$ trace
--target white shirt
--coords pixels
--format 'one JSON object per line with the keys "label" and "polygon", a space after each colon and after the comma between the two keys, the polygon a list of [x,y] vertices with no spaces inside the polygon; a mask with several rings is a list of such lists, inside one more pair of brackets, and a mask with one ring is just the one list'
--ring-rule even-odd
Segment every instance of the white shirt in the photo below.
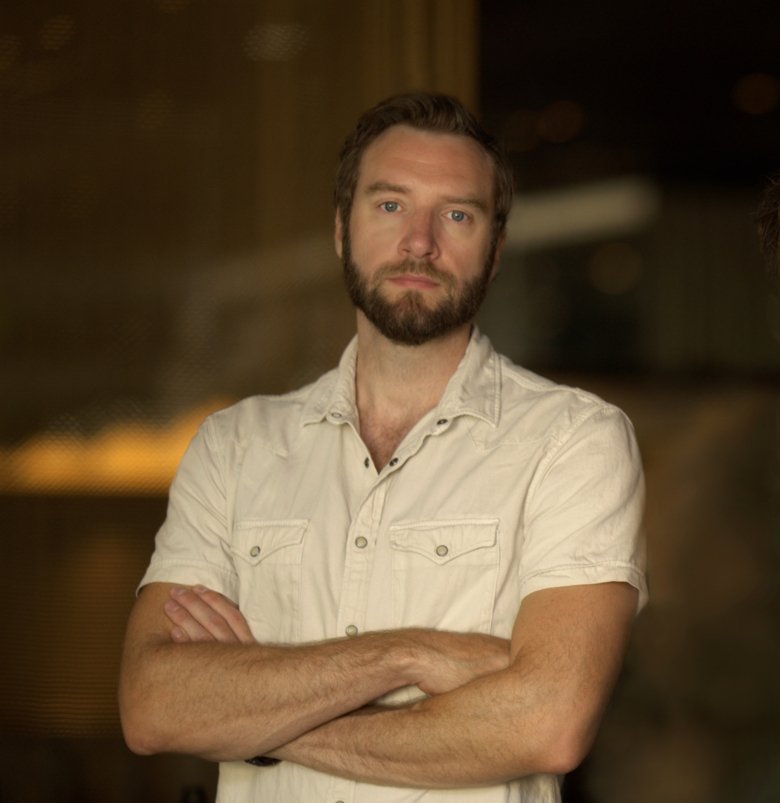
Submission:
{"label": "white shirt", "polygon": [[[630,423],[620,410],[581,390],[556,385],[508,362],[477,329],[439,404],[409,432],[388,464],[378,473],[358,433],[355,386],[356,339],[346,349],[339,366],[308,387],[280,397],[253,397],[208,418],[190,445],[172,485],[167,519],[158,533],[152,562],[142,582],[203,583],[237,602],[259,642],[293,643],[338,638],[366,631],[413,627],[485,632],[508,639],[522,598],[536,589],[623,580],[639,589],[640,607],[646,600],[643,547],[640,535],[643,495],[641,463]],[[313,801],[360,803],[462,800],[549,803],[560,800],[558,778],[535,775],[500,786],[463,790],[415,790],[351,782],[286,762],[265,769],[232,761],[221,766],[218,803],[258,801]]]}

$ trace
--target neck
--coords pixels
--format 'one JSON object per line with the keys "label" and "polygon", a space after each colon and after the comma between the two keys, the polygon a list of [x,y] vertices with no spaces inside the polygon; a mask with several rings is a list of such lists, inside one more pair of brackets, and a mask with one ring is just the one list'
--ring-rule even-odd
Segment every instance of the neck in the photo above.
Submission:
{"label": "neck", "polygon": [[439,402],[448,382],[463,356],[469,341],[471,326],[468,324],[442,337],[418,346],[407,346],[391,342],[377,331],[362,314],[358,312],[358,346],[356,380],[356,395],[361,434],[379,467],[384,464],[409,430]]}

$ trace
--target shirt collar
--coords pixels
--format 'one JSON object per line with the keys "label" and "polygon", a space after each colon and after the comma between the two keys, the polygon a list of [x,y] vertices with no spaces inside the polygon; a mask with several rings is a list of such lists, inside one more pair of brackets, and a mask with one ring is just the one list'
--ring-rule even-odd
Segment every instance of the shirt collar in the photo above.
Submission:
{"label": "shirt collar", "polygon": [[[436,408],[436,418],[450,420],[459,415],[470,415],[481,419],[493,426],[497,426],[500,416],[501,363],[489,340],[475,325],[464,355],[445,389],[443,396]],[[354,336],[343,353],[337,369],[328,373],[315,386],[317,390],[306,403],[301,421],[303,425],[314,423],[327,419],[335,423],[351,422],[356,425],[357,417],[355,390],[355,376],[357,352],[357,336]]]}
{"label": "shirt collar", "polygon": [[311,395],[304,408],[301,421],[302,425],[321,422],[326,418],[336,423],[357,421],[355,389],[355,377],[357,353],[357,335],[354,335],[341,356],[337,369],[330,371],[315,384],[316,392]]}
{"label": "shirt collar", "polygon": [[481,333],[475,324],[465,353],[458,367],[448,383],[437,409],[437,416],[451,419],[459,415],[470,415],[481,419],[493,426],[497,426],[500,416],[500,392],[501,382],[500,359],[486,336]]}

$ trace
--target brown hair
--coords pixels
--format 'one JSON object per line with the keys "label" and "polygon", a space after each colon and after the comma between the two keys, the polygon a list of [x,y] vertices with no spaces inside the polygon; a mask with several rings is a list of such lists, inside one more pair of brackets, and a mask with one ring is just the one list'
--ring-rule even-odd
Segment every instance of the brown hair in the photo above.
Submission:
{"label": "brown hair", "polygon": [[497,140],[486,131],[472,114],[456,99],[446,95],[417,91],[393,96],[380,102],[361,116],[352,132],[347,137],[340,151],[334,189],[334,202],[345,228],[348,226],[361,159],[365,149],[385,131],[394,125],[406,125],[420,130],[464,136],[475,140],[491,158],[494,168],[494,206],[493,237],[495,242],[505,229],[512,201],[513,189],[513,172],[507,157]]}
{"label": "brown hair", "polygon": [[762,196],[755,216],[759,237],[760,247],[766,263],[767,268],[774,279],[780,279],[780,173],[771,178]]}

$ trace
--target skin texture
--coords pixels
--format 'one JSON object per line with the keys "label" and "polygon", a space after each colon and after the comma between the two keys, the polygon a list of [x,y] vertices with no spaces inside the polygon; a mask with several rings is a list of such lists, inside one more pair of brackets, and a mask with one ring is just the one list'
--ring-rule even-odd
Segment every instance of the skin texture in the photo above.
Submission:
{"label": "skin texture", "polygon": [[[246,622],[230,602],[204,589],[180,589],[160,583],[147,586],[138,598],[128,625],[120,685],[120,708],[126,741],[136,753],[185,752],[220,761],[268,754],[345,777],[401,786],[456,787],[490,784],[537,772],[565,773],[577,765],[588,750],[623,658],[637,602],[637,591],[625,583],[611,583],[550,589],[530,594],[521,604],[510,642],[489,636],[408,629],[295,646],[254,643]],[[501,243],[492,240],[492,164],[472,140],[396,126],[365,149],[349,222],[336,217],[335,248],[343,258],[345,233],[350,232],[350,258],[361,281],[393,314],[424,319],[486,272],[495,273]],[[438,402],[469,341],[471,320],[462,320],[415,346],[389,337],[359,308],[356,392],[361,436],[380,470],[412,426]],[[413,684],[432,696],[414,705],[383,710],[370,704],[388,691]]]}
{"label": "skin texture", "polygon": [[[129,622],[120,681],[120,710],[126,741],[136,753],[178,752],[193,754],[215,760],[231,760],[264,753],[329,720],[359,708],[387,692],[411,684],[433,693],[445,693],[475,678],[509,665],[507,641],[479,634],[454,634],[412,629],[297,646],[263,645],[247,638],[248,628],[238,626],[231,636],[227,619],[209,604],[215,592],[197,592],[165,584],[150,584],[139,596]],[[200,622],[201,631],[181,624],[184,610]]]}
{"label": "skin texture", "polygon": [[[636,607],[636,590],[621,582],[546,590],[529,595],[519,610],[505,666],[462,682],[453,675],[443,684],[419,684],[432,697],[410,706],[395,708],[368,706],[334,719],[273,750],[270,755],[357,780],[420,787],[464,787],[502,782],[533,772],[564,773],[574,768],[588,750],[620,665]],[[179,640],[240,640],[248,626],[219,620],[232,604],[216,593],[204,591],[183,596],[184,603],[169,611],[171,633],[177,630]]]}

